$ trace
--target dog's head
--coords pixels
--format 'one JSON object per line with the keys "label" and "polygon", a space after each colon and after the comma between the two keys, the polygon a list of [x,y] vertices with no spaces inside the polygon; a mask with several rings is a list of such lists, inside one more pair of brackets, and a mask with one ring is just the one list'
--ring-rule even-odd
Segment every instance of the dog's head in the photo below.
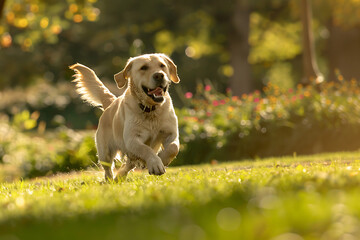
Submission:
{"label": "dog's head", "polygon": [[166,95],[171,82],[178,83],[180,80],[177,74],[177,70],[176,66],[170,58],[163,54],[147,54],[129,59],[124,69],[120,72],[114,75],[114,78],[119,88],[121,88],[125,86],[128,80],[130,80],[130,86],[140,100],[149,105],[161,104],[164,100],[165,95]]}

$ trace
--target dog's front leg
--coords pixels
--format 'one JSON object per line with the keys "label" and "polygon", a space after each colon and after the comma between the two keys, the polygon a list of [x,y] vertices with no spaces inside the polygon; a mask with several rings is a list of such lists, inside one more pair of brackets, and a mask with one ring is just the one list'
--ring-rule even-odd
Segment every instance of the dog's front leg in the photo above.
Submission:
{"label": "dog's front leg", "polygon": [[[128,138],[127,139],[125,143],[127,150],[127,154],[132,158],[137,158],[141,159],[145,161],[150,174],[159,175],[161,175],[165,173],[165,168],[161,160],[156,154],[153,149],[146,145],[140,134],[135,134],[132,132],[133,134]],[[125,128],[124,135],[131,131],[131,130]]]}
{"label": "dog's front leg", "polygon": [[130,141],[126,144],[127,149],[131,154],[131,155],[146,161],[147,167],[149,171],[149,174],[160,175],[161,175],[165,173],[165,168],[161,160],[155,153],[152,148],[151,148],[135,138]]}
{"label": "dog's front leg", "polygon": [[178,134],[174,133],[172,133],[165,137],[165,138],[162,144],[163,144],[163,148],[158,155],[161,159],[164,166],[168,166],[177,155],[179,151],[179,143]]}

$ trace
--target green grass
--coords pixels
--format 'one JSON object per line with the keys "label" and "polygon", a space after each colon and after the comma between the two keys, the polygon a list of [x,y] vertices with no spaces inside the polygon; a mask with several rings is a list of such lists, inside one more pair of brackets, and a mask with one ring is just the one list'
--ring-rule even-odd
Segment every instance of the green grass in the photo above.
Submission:
{"label": "green grass", "polygon": [[207,239],[270,239],[274,240],[357,239],[360,235],[360,152],[328,154],[300,157],[272,158],[259,161],[251,161],[192,166],[177,168],[169,168],[164,176],[150,176],[145,172],[132,172],[122,183],[103,183],[101,172],[85,172],[31,180],[0,184],[0,239],[160,239],[202,240]]}

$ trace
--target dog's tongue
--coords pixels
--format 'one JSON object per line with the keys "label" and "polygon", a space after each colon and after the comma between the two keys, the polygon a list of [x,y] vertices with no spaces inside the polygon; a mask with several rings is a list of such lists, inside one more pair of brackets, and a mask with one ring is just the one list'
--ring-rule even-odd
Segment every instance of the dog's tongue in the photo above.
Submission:
{"label": "dog's tongue", "polygon": [[157,87],[157,88],[148,92],[148,94],[153,95],[151,94],[158,96],[162,96],[163,90],[161,87]]}

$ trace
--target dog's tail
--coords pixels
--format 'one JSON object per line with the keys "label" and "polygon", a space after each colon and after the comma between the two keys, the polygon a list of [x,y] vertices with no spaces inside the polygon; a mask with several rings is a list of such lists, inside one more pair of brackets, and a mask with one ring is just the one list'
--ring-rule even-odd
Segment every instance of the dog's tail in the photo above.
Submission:
{"label": "dog's tail", "polygon": [[75,79],[72,81],[76,83],[76,92],[80,95],[82,99],[94,106],[99,107],[105,110],[116,98],[116,96],[110,92],[108,88],[99,80],[94,71],[87,67],[78,63],[71,66],[70,65],[70,69],[74,70],[76,74],[74,75]]}

